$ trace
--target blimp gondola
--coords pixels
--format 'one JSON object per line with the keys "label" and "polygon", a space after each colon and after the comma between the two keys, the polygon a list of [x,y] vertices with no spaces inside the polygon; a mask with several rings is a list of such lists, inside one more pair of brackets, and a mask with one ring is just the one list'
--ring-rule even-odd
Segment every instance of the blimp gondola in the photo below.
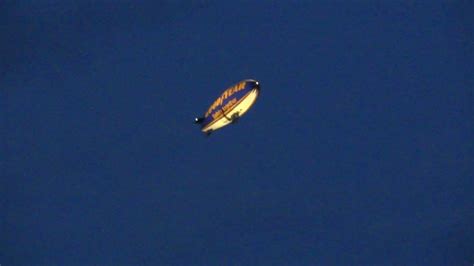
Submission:
{"label": "blimp gondola", "polygon": [[246,79],[228,88],[212,103],[203,116],[196,118],[194,122],[201,126],[201,130],[204,134],[209,135],[214,131],[226,126],[237,122],[239,118],[243,116],[255,103],[260,93],[260,85],[258,81],[251,79]]}

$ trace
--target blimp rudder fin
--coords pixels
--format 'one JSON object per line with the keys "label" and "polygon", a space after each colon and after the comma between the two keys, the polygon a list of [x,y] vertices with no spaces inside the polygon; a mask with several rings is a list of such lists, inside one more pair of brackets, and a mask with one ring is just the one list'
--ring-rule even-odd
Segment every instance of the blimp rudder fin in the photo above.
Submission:
{"label": "blimp rudder fin", "polygon": [[204,117],[197,117],[194,119],[194,123],[196,124],[200,124],[203,123],[204,119]]}

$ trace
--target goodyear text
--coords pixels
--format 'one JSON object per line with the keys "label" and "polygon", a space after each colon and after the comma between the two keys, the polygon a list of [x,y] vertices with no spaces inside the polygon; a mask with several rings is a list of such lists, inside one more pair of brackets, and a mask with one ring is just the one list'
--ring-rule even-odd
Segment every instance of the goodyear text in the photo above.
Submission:
{"label": "goodyear text", "polygon": [[211,114],[214,109],[221,105],[222,105],[223,101],[231,96],[235,93],[245,88],[246,83],[247,82],[243,81],[234,86],[229,88],[222,93],[220,97],[216,99],[205,114],[205,117],[208,117],[210,113]]}

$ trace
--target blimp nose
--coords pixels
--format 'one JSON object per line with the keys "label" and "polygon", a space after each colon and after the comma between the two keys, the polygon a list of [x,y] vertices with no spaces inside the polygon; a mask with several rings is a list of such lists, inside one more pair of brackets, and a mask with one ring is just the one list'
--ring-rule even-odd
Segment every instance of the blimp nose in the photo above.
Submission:
{"label": "blimp nose", "polygon": [[257,81],[255,81],[254,84],[254,88],[259,89],[260,89],[260,83]]}

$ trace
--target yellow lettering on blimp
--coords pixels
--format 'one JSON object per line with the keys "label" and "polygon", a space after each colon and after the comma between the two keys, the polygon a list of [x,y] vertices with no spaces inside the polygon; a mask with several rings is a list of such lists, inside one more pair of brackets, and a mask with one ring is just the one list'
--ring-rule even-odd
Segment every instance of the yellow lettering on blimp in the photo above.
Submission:
{"label": "yellow lettering on blimp", "polygon": [[230,109],[237,101],[237,99],[235,98],[233,99],[226,104],[223,108],[224,111],[226,111]]}
{"label": "yellow lettering on blimp", "polygon": [[213,119],[217,119],[223,116],[225,112],[232,108],[233,106],[237,101],[237,99],[235,98],[231,100],[226,104],[226,105],[221,108],[223,109],[212,114]]}
{"label": "yellow lettering on blimp", "polygon": [[216,99],[205,114],[205,117],[208,117],[211,112],[216,108],[221,105],[224,100],[230,97],[235,93],[245,88],[246,83],[247,82],[243,81],[234,86],[227,89],[220,97]]}

